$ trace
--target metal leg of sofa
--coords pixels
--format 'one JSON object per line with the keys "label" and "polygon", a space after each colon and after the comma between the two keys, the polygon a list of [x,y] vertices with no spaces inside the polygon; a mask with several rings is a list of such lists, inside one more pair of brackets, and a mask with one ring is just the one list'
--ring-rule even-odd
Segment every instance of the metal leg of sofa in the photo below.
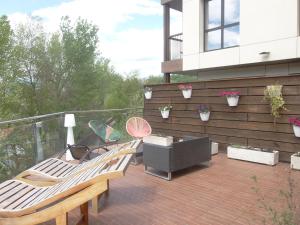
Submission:
{"label": "metal leg of sofa", "polygon": [[211,161],[207,161],[199,163],[199,165],[205,166],[208,167],[211,165]]}
{"label": "metal leg of sofa", "polygon": [[170,172],[167,173],[167,176],[162,176],[153,172],[152,172],[148,170],[146,164],[144,169],[145,173],[146,173],[150,175],[158,177],[166,180],[171,181],[172,177],[172,173]]}

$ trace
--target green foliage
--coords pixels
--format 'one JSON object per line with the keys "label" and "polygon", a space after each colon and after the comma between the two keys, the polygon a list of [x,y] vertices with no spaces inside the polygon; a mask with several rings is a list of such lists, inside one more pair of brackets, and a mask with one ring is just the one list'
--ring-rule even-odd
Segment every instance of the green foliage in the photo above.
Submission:
{"label": "green foliage", "polygon": [[270,102],[271,110],[271,114],[274,118],[274,122],[276,122],[276,119],[280,117],[280,114],[281,110],[286,110],[285,106],[284,108],[285,102],[282,95],[282,85],[270,85],[269,87],[268,85],[264,91],[264,99]]}
{"label": "green foliage", "polygon": [[169,103],[169,105],[162,106],[158,108],[160,112],[161,111],[168,111],[172,109],[172,107]]}
{"label": "green foliage", "polygon": [[98,28],[94,25],[80,18],[74,23],[67,17],[62,18],[61,22],[60,31],[52,34],[46,34],[42,25],[37,19],[33,18],[26,23],[18,25],[14,32],[10,29],[9,22],[5,16],[0,18],[0,55],[0,76],[1,82],[0,101],[1,99],[0,118],[3,120],[44,114],[61,111],[95,109],[133,107],[141,106],[143,99],[142,80],[138,79],[138,73],[133,73],[125,78],[115,72],[111,66],[109,60],[102,57],[98,52],[97,47],[99,43],[98,36]]}
{"label": "green foliage", "polygon": [[[267,214],[267,216],[261,221],[264,225],[268,224],[277,225],[298,225],[300,222],[299,206],[299,201],[296,200],[295,193],[295,189],[296,187],[295,182],[289,172],[288,179],[288,190],[280,190],[277,198],[272,200],[272,203],[267,200],[267,196],[263,193],[259,187],[259,183],[256,175],[250,178],[255,182],[255,186],[251,188],[256,194],[258,198],[257,200],[259,205],[259,208],[264,209]],[[280,204],[277,203],[280,202]]]}

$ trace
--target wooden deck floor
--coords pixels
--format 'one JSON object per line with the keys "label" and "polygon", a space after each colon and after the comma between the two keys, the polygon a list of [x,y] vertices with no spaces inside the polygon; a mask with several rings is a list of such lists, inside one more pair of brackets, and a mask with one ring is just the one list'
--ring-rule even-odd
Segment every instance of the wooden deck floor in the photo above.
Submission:
{"label": "wooden deck floor", "polygon": [[[276,199],[281,200],[277,192],[281,189],[287,190],[287,183],[290,169],[288,164],[281,163],[274,167],[267,166],[227,159],[223,153],[213,157],[212,164],[209,168],[195,168],[183,171],[174,175],[173,181],[166,181],[161,179],[144,173],[142,165],[138,166],[130,166],[125,177],[111,182],[110,195],[101,200],[103,204],[102,210],[99,215],[90,213],[90,224],[95,225],[249,225],[260,224],[265,215],[265,211],[259,208],[258,200],[258,196],[252,189],[256,183],[250,178],[256,175],[262,193],[266,194],[266,202],[271,204]],[[74,224],[74,220],[78,218],[79,210],[73,210],[70,215],[70,224]],[[292,171],[291,177],[296,180],[300,181],[300,171]],[[295,188],[296,198],[298,200],[300,186],[298,181]]]}

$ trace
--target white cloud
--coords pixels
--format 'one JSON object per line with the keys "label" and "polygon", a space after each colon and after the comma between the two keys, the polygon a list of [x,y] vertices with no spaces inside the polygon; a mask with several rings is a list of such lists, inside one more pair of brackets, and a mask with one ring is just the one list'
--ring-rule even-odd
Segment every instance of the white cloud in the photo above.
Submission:
{"label": "white cloud", "polygon": [[[118,32],[118,28],[126,23],[126,28],[130,22],[136,16],[162,16],[162,8],[158,1],[150,0],[71,0],[73,1],[64,2],[56,6],[41,9],[33,11],[30,15],[42,18],[45,27],[48,32],[58,31],[61,17],[68,15],[74,21],[79,17],[86,19],[99,27],[100,49],[104,57],[110,58],[117,71],[121,73],[129,73],[130,71],[139,70],[142,76],[147,76],[151,74],[160,74],[160,63],[162,59],[162,28],[151,29],[131,28]],[[26,20],[26,15],[16,12],[8,17],[15,24]],[[181,32],[181,19],[177,19],[177,15],[172,18],[172,24],[176,24],[173,30],[177,32]]]}

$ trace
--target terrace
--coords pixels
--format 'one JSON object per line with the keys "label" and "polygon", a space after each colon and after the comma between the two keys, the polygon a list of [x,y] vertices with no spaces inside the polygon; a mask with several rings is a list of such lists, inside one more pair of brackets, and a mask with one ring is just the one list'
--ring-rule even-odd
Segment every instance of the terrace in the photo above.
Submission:
{"label": "terrace", "polygon": [[[251,188],[257,186],[251,177],[256,175],[258,179],[258,185],[265,197],[265,202],[270,206],[274,205],[274,200],[285,202],[278,194],[281,189],[287,190],[287,179],[289,172],[289,165],[284,163],[279,164],[275,167],[268,167],[261,165],[227,159],[226,155],[222,153],[213,157],[211,168],[199,168],[195,167],[175,174],[174,179],[170,182],[145,174],[142,165],[136,166],[130,166],[124,178],[111,182],[111,188],[109,196],[102,198],[101,203],[102,206],[99,214],[90,213],[90,224],[121,225],[133,224],[158,225],[162,224],[179,225],[183,224],[198,225],[206,224],[215,225],[220,225],[229,224],[233,225],[256,224],[262,224],[263,218],[269,218],[265,210],[260,208],[258,201],[259,196]],[[70,221],[72,225],[79,217],[79,210],[73,210],[70,215]],[[299,183],[300,173],[294,172],[290,175]],[[295,199],[299,199],[299,189],[297,189]]]}
{"label": "terrace", "polygon": [[[217,155],[213,156],[210,167],[196,166],[174,173],[172,181],[166,181],[144,173],[144,165],[130,165],[124,178],[111,181],[109,195],[102,196],[100,203],[101,207],[99,214],[89,212],[89,224],[123,225],[130,224],[198,224],[208,224],[212,225],[223,224],[261,224],[264,219],[271,218],[266,209],[261,209],[262,203],[258,200],[264,198],[263,202],[269,207],[273,207],[280,212],[287,209],[288,205],[287,199],[280,194],[281,190],[289,192],[291,187],[289,183],[292,179],[293,191],[292,201],[297,202],[300,197],[299,183],[300,173],[296,171],[291,171],[288,163],[280,163],[275,167],[229,159],[226,155],[224,150]],[[40,161],[53,155],[63,148],[66,134],[63,125],[64,113],[55,114],[1,123],[2,152],[8,153],[2,155],[1,162],[11,166],[2,175],[2,180],[10,178]],[[124,129],[125,122],[130,116],[142,116],[142,109],[124,109],[122,110],[102,110],[73,112],[76,116],[77,125],[74,129],[76,140],[81,139],[88,131],[87,122],[92,119],[106,119],[111,116],[117,119],[116,127],[120,129],[124,141],[129,139]],[[80,218],[79,209],[74,209],[69,214],[69,224],[75,224]],[[254,192],[255,187],[259,187],[259,193]],[[56,224],[53,220],[44,224]],[[257,177],[257,184],[252,178]],[[295,209],[299,214],[299,208]]]}

